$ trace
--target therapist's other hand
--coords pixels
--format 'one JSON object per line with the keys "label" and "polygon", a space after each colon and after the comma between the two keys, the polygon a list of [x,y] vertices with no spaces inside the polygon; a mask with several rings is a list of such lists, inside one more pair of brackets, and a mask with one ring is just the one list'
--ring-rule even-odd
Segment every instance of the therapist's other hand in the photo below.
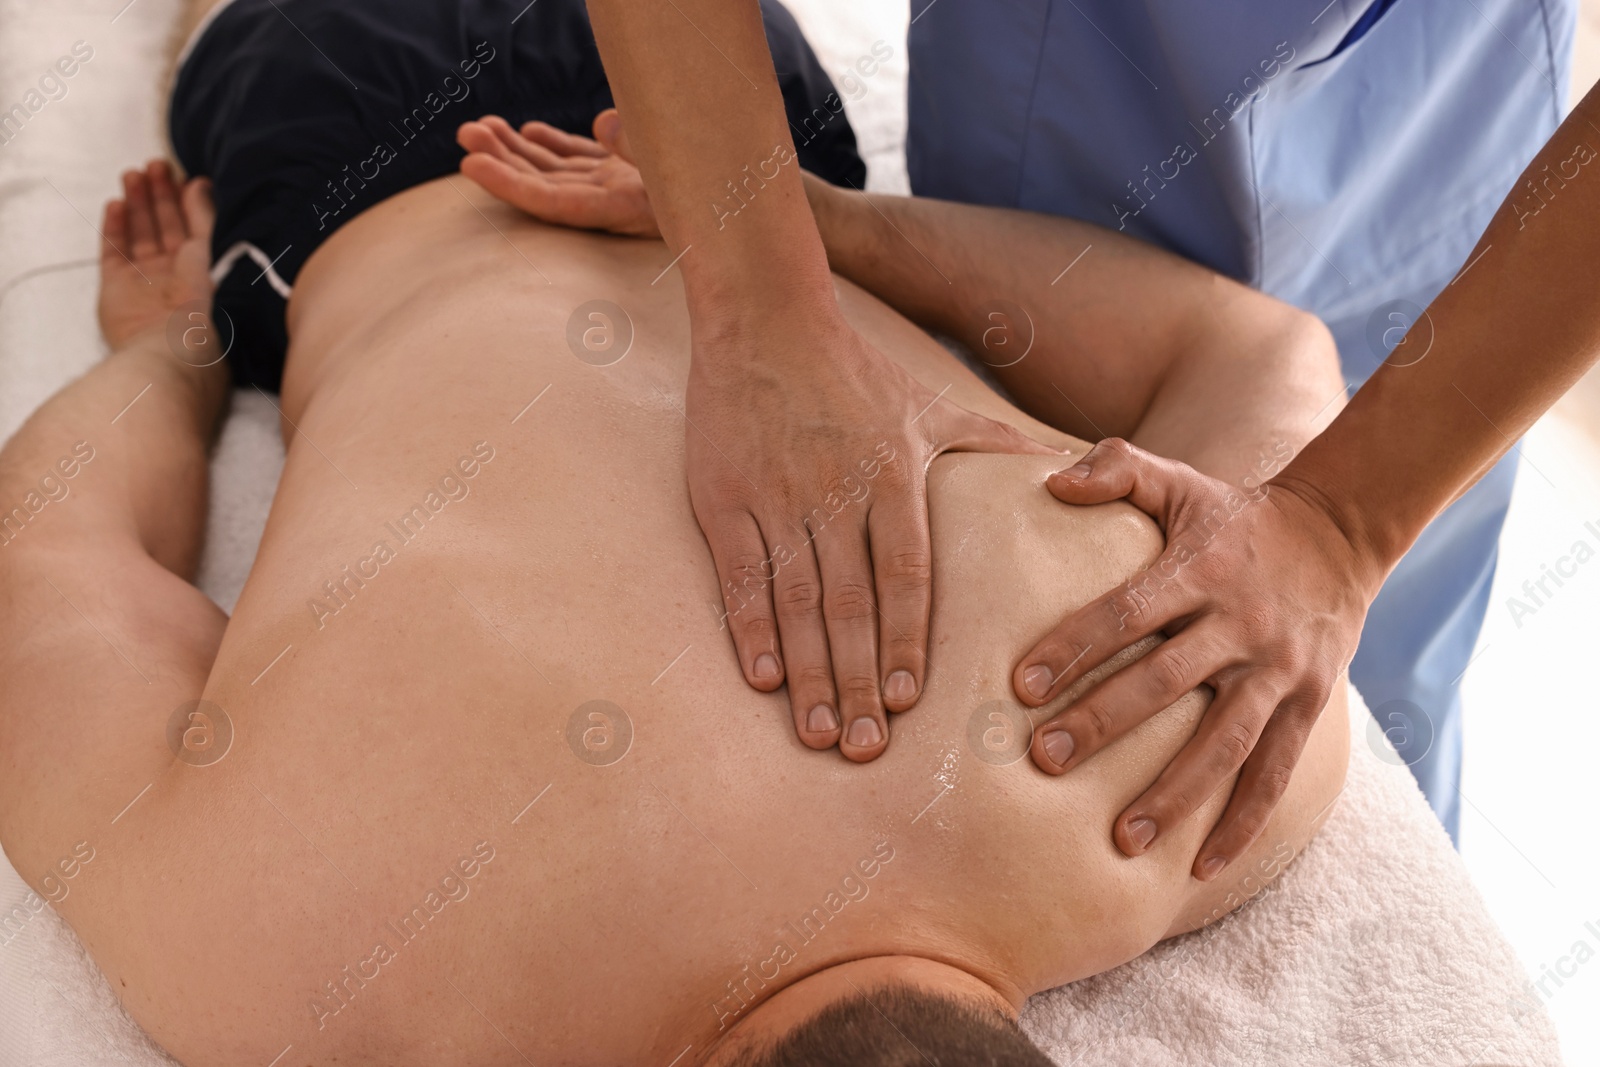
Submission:
{"label": "therapist's other hand", "polygon": [[659,238],[660,233],[640,172],[631,160],[617,111],[611,108],[597,115],[593,123],[594,139],[568,133],[542,122],[527,122],[518,130],[497,115],[462,124],[457,133],[457,143],[469,153],[460,164],[461,172],[493,195],[545,222],[576,228],[600,230],[627,236]]}
{"label": "therapist's other hand", "polygon": [[715,558],[728,625],[748,684],[768,692],[787,682],[794,723],[801,742],[818,750],[836,744],[848,759],[867,762],[885,750],[888,740],[887,710],[911,709],[925,686],[932,571],[925,474],[934,456],[949,450],[1058,454],[1009,426],[964,410],[924,386],[858,336],[835,308],[794,321],[746,317],[737,327],[696,336],[686,395],[687,464],[691,503]]}
{"label": "therapist's other hand", "polygon": [[1264,830],[1332,689],[1354,654],[1368,605],[1382,580],[1382,569],[1364,560],[1308,488],[1280,478],[1248,492],[1115,439],[1100,442],[1076,467],[1050,476],[1047,489],[1064,503],[1088,505],[1124,498],[1154,518],[1166,532],[1167,548],[1153,566],[1074,613],[1023,657],[1014,673],[1014,689],[1026,705],[1041,706],[1120,651],[1149,635],[1165,633],[1168,641],[1104,679],[1035,731],[1031,755],[1048,773],[1063,773],[1204,682],[1216,693],[1194,736],[1147,791],[1122,812],[1113,826],[1114,842],[1129,857],[1141,855],[1239,772],[1230,802],[1194,860],[1193,875],[1207,882],[1240,856]]}

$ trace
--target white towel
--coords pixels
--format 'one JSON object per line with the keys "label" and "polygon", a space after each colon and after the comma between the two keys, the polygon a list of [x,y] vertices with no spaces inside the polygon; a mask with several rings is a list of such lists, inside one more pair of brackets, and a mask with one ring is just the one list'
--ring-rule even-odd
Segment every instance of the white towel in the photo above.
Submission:
{"label": "white towel", "polygon": [[1026,1027],[1062,1065],[1225,1065],[1354,1064],[1474,1067],[1560,1064],[1556,1033],[1518,963],[1413,779],[1351,689],[1352,749],[1347,784],[1322,830],[1275,885],[1212,928],[1170,942],[1111,972],[1039,995],[1030,1002]]}
{"label": "white towel", "polygon": [[[1273,888],[1215,927],[1164,946],[1113,972],[1035,997],[1024,1016],[1029,1033],[1062,1064],[1126,1067],[1185,1065],[1379,1064],[1546,1067],[1560,1063],[1553,1029],[1421,795],[1382,737],[1369,738],[1370,718],[1355,700],[1350,781],[1321,834]],[[178,5],[166,0],[80,0],[72,4],[0,0],[0,111],[8,109],[80,39],[95,49],[60,99],[48,100],[0,151],[0,437],[9,436],[35,406],[102,354],[93,319],[97,216],[119,169],[162,152],[156,81]],[[7,863],[0,863],[0,1067],[171,1067],[172,1062],[129,1020],[70,928],[36,900]],[[282,459],[271,404],[253,392],[238,394],[213,464],[213,504],[200,586],[230,610],[253,558]],[[895,38],[896,63],[885,64],[850,107],[870,159],[892,158],[903,129],[903,39]],[[871,51],[858,14],[842,19],[828,0],[793,2],[831,73]],[[893,166],[879,188],[904,180]]]}

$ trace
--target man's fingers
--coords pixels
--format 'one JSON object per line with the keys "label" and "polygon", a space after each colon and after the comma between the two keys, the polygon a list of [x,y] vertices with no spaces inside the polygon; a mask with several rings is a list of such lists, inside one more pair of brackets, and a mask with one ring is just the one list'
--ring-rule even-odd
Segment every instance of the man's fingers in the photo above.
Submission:
{"label": "man's fingers", "polygon": [[493,154],[474,152],[464,158],[460,165],[461,172],[496,197],[537,216],[542,216],[548,207],[541,211],[545,199],[550,195],[551,187],[542,178],[518,170]]}
{"label": "man's fingers", "polygon": [[1144,854],[1161,835],[1180,824],[1211,797],[1247,760],[1279,699],[1279,689],[1253,675],[1230,687],[1224,687],[1207,710],[1194,736],[1172,760],[1152,786],[1120,815],[1113,829],[1113,837],[1119,848],[1130,857]]}
{"label": "man's fingers", "polygon": [[1196,856],[1192,873],[1200,881],[1211,881],[1236,860],[1261,836],[1283,795],[1316,720],[1327,701],[1327,689],[1304,691],[1283,702],[1264,728],[1241,772],[1225,811]]}
{"label": "man's fingers", "polygon": [[747,682],[760,691],[771,692],[783,684],[784,674],[773,605],[770,557],[756,521],[748,512],[725,510],[709,523],[703,524],[719,576],[726,617]]}
{"label": "man's fingers", "polygon": [[122,175],[128,230],[128,247],[124,249],[136,260],[153,256],[160,250],[156,225],[151,203],[148,179],[142,171],[128,171]]}
{"label": "man's fingers", "polygon": [[479,153],[493,158],[505,164],[513,170],[525,173],[542,173],[542,169],[532,165],[526,157],[515,152],[486,119],[463,123],[458,129],[456,139],[458,144],[470,153]]}
{"label": "man's fingers", "polygon": [[461,123],[457,130],[456,137],[457,144],[470,154],[478,154],[510,164],[509,151],[487,126],[478,120]]}
{"label": "man's fingers", "polygon": [[817,560],[803,529],[795,528],[789,535],[776,527],[767,530],[764,539],[773,545],[773,597],[793,718],[798,736],[810,748],[823,749],[838,744],[842,731],[825,626],[822,614],[822,586]]}
{"label": "man's fingers", "polygon": [[541,144],[555,152],[567,156],[602,160],[612,154],[604,146],[591,138],[569,133],[542,121],[530,121],[523,124],[519,132],[528,140]]}
{"label": "man's fingers", "polygon": [[589,224],[587,201],[602,194],[594,187],[558,186],[539,172],[518,168],[493,155],[474,153],[462,159],[461,172],[496,197],[507,202],[540,219],[565,225],[584,226]]}
{"label": "man's fingers", "polygon": [[104,209],[101,230],[102,238],[100,253],[102,260],[116,260],[121,261],[128,247],[127,230],[127,209],[125,201],[120,198],[107,201]]}
{"label": "man's fingers", "polygon": [[204,177],[191,179],[184,185],[181,196],[181,203],[190,236],[209,241],[214,224],[215,210],[211,194],[212,188],[210,180]]}
{"label": "man's fingers", "polygon": [[165,161],[154,161],[147,166],[146,175],[150,186],[152,203],[158,231],[157,239],[165,252],[174,253],[181,247],[188,236],[187,226],[183,216],[170,165]]}
{"label": "man's fingers", "polygon": [[927,667],[926,652],[930,612],[932,571],[930,538],[925,493],[910,485],[902,495],[875,503],[868,515],[871,552],[879,615],[879,667],[883,700],[888,709],[899,712],[912,708],[923,689]]}
{"label": "man's fingers", "polygon": [[569,167],[566,160],[543,146],[532,144],[495,116],[488,116],[483,119],[464,123],[458,128],[456,140],[459,145],[470,153],[478,153],[495,158],[517,172],[542,177],[551,181],[586,177],[596,164],[595,160],[584,158],[574,166]]}
{"label": "man's fingers", "polygon": [[606,228],[616,220],[617,200],[611,192],[576,175],[559,173],[546,174],[519,160],[515,166],[490,153],[473,152],[464,158],[460,165],[461,173],[494,196],[539,219],[553,224],[579,228]]}
{"label": "man's fingers", "polygon": [[1188,631],[1152,650],[1149,654],[1107,677],[1035,731],[1031,751],[1036,764],[1048,773],[1063,773],[1186,695],[1214,673],[1219,666],[1216,650],[1203,635]]}
{"label": "man's fingers", "polygon": [[572,170],[586,171],[592,169],[599,161],[589,156],[568,156],[552,149],[543,143],[529,139],[513,128],[498,116],[488,116],[479,121],[490,129],[511,154],[526,161],[539,170],[557,172]]}
{"label": "man's fingers", "polygon": [[877,637],[878,625],[874,580],[863,523],[835,522],[815,532],[814,543],[822,579],[822,607],[842,719],[841,751],[847,758],[860,762],[871,760],[883,751],[888,743],[887,721],[882,700],[878,669]]}

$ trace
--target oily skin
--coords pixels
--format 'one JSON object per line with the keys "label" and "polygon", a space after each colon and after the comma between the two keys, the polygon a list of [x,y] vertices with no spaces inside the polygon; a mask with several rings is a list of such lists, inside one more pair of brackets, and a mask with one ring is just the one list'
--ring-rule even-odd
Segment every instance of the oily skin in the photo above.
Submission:
{"label": "oily skin", "polygon": [[[1229,479],[1110,440],[1053,480],[1050,490],[1068,503],[1132,500],[1164,525],[1174,554],[1199,541],[1209,546],[1209,565],[1181,568],[1161,606],[1136,617],[1103,598],[1059,622],[1014,660],[1013,691],[1025,704],[1041,708],[1134,641],[1163,632],[1176,648],[1096,690],[1106,702],[1061,716],[1034,752],[1041,769],[1058,774],[1199,683],[1219,693],[1214,720],[1118,820],[1114,837],[1124,854],[1137,857],[1237,773],[1235,798],[1194,863],[1196,878],[1213,878],[1258,838],[1288,784],[1321,708],[1354,656],[1368,605],[1422,530],[1460,496],[1600,357],[1600,312],[1574,265],[1592,262],[1600,248],[1600,183],[1588,175],[1600,153],[1600,87],[1577,105],[1515,183],[1475,249],[1409,335],[1312,445],[1272,479],[1273,498],[1214,542],[1204,522],[1228,498]],[[859,372],[896,403],[909,392],[855,332],[842,328],[820,277],[836,261],[814,200],[808,213],[797,175],[780,170],[772,189],[741,212],[736,239],[716,242],[709,212],[728,176],[790,144],[769,63],[761,50],[759,11],[750,0],[685,0],[685,8],[642,10],[618,0],[591,0],[596,37],[634,144],[644,186],[670,244],[709,250],[685,266],[686,296],[696,323],[696,369],[690,389],[741,458],[781,454],[767,419],[775,395],[827,396],[812,377]],[[832,434],[819,434],[807,447],[770,462],[790,478],[837,463]],[[708,538],[724,551],[752,533],[696,506]],[[698,499],[729,499],[708,456],[688,469]],[[733,59],[693,38],[692,23],[722,26]],[[870,410],[846,395],[838,437],[845,440]],[[925,566],[897,591],[909,601],[927,593]],[[1148,583],[1175,563],[1170,553],[1134,581]],[[1539,353],[1530,364],[1505,361],[1508,346]],[[887,617],[898,615],[898,598],[879,583]],[[810,408],[821,425],[834,415]]]}
{"label": "oily skin", "polygon": [[[1254,659],[1220,661],[1226,630],[1215,619],[1193,627],[1127,672],[1106,677],[1056,713],[1034,739],[1032,758],[1047,774],[1065,774],[1138,722],[1150,706],[1165,707],[1200,683],[1220,694],[1194,739],[1113,825],[1113,840],[1127,856],[1141,855],[1164,828],[1183,821],[1250,758],[1256,743],[1280,760],[1269,768],[1259,755],[1245,772],[1247,786],[1192,872],[1198,880],[1214,879],[1257,835],[1339,673],[1307,662],[1302,649],[1352,647],[1370,592],[1349,554],[1326,554],[1286,575],[1235,559],[1283,523],[1319,523],[1317,511],[1292,489],[1260,490],[1339,409],[1345,390],[1326,330],[1315,319],[1148,247],[1072,220],[921,199],[853,193],[804,175],[805,189],[831,265],[931,331],[956,338],[985,361],[1034,416],[1102,443],[1045,483],[1065,503],[1094,504],[1127,498],[1170,532],[1168,549],[1149,571],[1085,608],[1093,631],[1074,634],[1063,627],[1018,647],[1037,646],[1013,668],[1013,689],[1032,708],[1055,704],[1089,669],[1184,616],[1195,582],[1249,592],[1262,607],[1247,619]],[[641,175],[628,172],[631,145],[614,110],[596,116],[593,141],[534,122],[517,129],[491,115],[460,128],[464,173],[497,196],[542,219],[642,235],[655,231],[655,215]],[[1285,687],[1279,716],[1250,720],[1250,705],[1273,686]],[[1095,255],[1063,291],[1054,283],[1090,252]]]}
{"label": "oily skin", "polygon": [[[86,467],[71,505],[45,514],[53,533],[7,547],[5,649],[25,649],[33,668],[7,672],[4,751],[36,771],[7,777],[0,826],[9,856],[34,880],[91,829],[98,851],[59,906],[137,1020],[188,1067],[269,1059],[290,1043],[306,1064],[667,1062],[689,1044],[701,1055],[725,1030],[757,1019],[779,991],[865,957],[914,957],[961,970],[1016,1004],[1029,993],[1113,966],[1229,905],[1187,874],[1208,810],[1134,866],[1110,847],[1110,821],[1193,731],[1206,701],[1195,693],[1065,779],[982,759],[965,742],[974,710],[1007,697],[1007,649],[1152,557],[1160,539],[1130,508],[1062,508],[1042,487],[1055,457],[949,456],[930,467],[930,524],[941,575],[926,696],[885,757],[863,766],[799,744],[782,694],[755,695],[726,655],[703,541],[679,483],[687,327],[669,283],[649,285],[667,258],[662,246],[543,228],[471,189],[441,181],[401,194],[343,228],[304,269],[290,313],[294,343],[282,398],[289,454],[255,567],[230,621],[153,557],[172,533],[124,542],[128,506],[173,516],[165,469],[193,465],[221,408],[217,392],[160,382],[118,426],[149,455],[125,467]],[[6,446],[0,484],[29,473],[58,437],[99,428],[170,356],[142,330]],[[845,282],[840,302],[865,335],[963,403],[1078,453],[1083,447],[1012,410],[912,326]],[[330,618],[307,603],[481,440],[495,457]],[[480,842],[492,851],[416,942],[405,942],[328,1017],[307,1010],[324,985],[363,967],[386,926],[419,905]],[[1300,776],[1272,838],[1292,856],[1342,780],[1342,706],[1311,746],[1324,773]],[[175,705],[199,696],[227,711],[236,735],[226,759],[201,768],[174,759],[164,737]],[[598,296],[628,309],[635,348],[607,369],[577,359],[565,340],[572,309]],[[95,617],[152,680],[147,686],[108,648],[85,654],[81,621],[39,577],[67,559],[93,582],[61,586],[88,613],[101,610],[88,588],[159,609]],[[633,746],[613,764],[586,763],[566,739],[573,711],[600,698],[626,710]],[[728,983],[770,958],[775,935],[796,940],[794,960],[744,1002],[728,1000]],[[820,906],[828,921],[809,941],[784,931]]]}

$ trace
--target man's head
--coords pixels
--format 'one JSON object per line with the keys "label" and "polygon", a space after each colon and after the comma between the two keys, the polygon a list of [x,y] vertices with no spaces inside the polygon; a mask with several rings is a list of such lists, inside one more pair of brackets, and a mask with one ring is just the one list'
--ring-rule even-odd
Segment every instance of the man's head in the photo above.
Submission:
{"label": "man's head", "polygon": [[816,972],[751,1012],[728,1048],[710,1061],[718,1067],[920,1067],[932,1063],[944,1067],[1051,1067],[1051,1061],[1024,1036],[1014,1021],[1015,1009],[988,984],[947,965],[903,956],[851,962]]}

